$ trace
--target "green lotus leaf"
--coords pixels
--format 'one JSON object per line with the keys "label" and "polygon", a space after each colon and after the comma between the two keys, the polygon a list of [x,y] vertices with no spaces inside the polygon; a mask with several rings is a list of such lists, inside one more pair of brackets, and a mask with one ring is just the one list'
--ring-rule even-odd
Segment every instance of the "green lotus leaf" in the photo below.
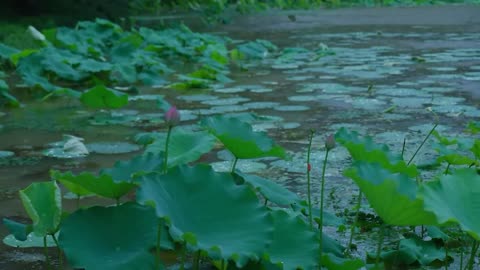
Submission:
{"label": "green lotus leaf", "polygon": [[[4,103],[12,107],[19,107],[20,105],[19,101],[13,96],[10,94],[8,85],[4,80],[0,79],[0,104]],[[4,101],[1,100],[3,99]]]}
{"label": "green lotus leaf", "polygon": [[87,172],[80,173],[82,174],[75,175],[70,172],[66,172],[62,174],[60,173],[56,175],[57,179],[62,179],[63,182],[69,182],[77,185],[90,192],[102,197],[109,198],[117,200],[129,192],[137,186],[133,183],[124,182],[116,183],[109,175],[105,175],[96,176],[91,173]]}
{"label": "green lotus leaf", "polygon": [[480,240],[480,177],[474,168],[468,169],[459,169],[454,171],[452,175],[442,175],[438,181],[434,181],[423,184],[420,193],[424,200],[426,210],[431,211],[435,214],[440,224],[451,223],[458,223],[462,229],[468,233],[477,240]]}
{"label": "green lotus leaf", "polygon": [[480,160],[480,140],[476,139],[478,140],[475,140],[473,145],[472,146],[470,150],[471,150],[471,151],[474,155],[477,160]]}
{"label": "green lotus leaf", "polygon": [[14,221],[4,217],[3,221],[4,225],[8,228],[9,232],[15,237],[16,240],[23,241],[27,240],[27,236],[33,231],[33,226],[30,224],[25,224]]}
{"label": "green lotus leaf", "polygon": [[265,207],[260,205],[255,192],[249,187],[235,184],[232,175],[228,173],[216,173],[210,166],[202,165],[191,167],[182,165],[172,168],[167,174],[152,173],[140,177],[141,184],[137,194],[137,200],[142,203],[155,204],[157,216],[166,218],[169,223],[170,233],[174,240],[187,242],[193,250],[203,250],[213,259],[226,259],[235,261],[237,267],[242,267],[250,260],[257,260],[271,241],[273,227],[272,222]]}
{"label": "green lotus leaf", "polygon": [[64,174],[59,171],[54,170],[50,170],[50,175],[52,179],[59,182],[64,186],[71,192],[75,194],[75,195],[79,197],[86,196],[93,194],[92,192],[86,189],[81,185],[74,182],[70,181],[68,177],[64,179]]}
{"label": "green lotus leaf", "polygon": [[364,262],[360,259],[351,259],[339,257],[333,254],[329,253],[324,253],[322,256],[322,262],[323,266],[327,268],[329,270],[356,270],[361,268],[365,266]]}
{"label": "green lotus leaf", "polygon": [[266,253],[272,263],[279,265],[283,270],[310,269],[316,269],[318,265],[319,249],[319,245],[316,233],[312,232],[308,224],[303,219],[296,215],[291,215],[285,211],[281,210],[271,211],[274,225],[273,241],[268,247]]}
{"label": "green lotus leaf", "polygon": [[[12,234],[7,235],[3,240],[3,243],[8,246],[18,248],[30,248],[35,247],[37,248],[44,247],[44,237],[40,236],[38,236],[34,233],[33,232],[29,234],[28,233],[26,240],[22,241],[19,240]],[[46,241],[47,247],[56,247],[55,241],[51,235],[47,235],[46,237]],[[58,237],[58,235],[55,236]]]}
{"label": "green lotus leaf", "polygon": [[259,132],[254,132],[249,124],[243,122],[235,118],[219,116],[202,119],[201,124],[207,128],[212,134],[218,138],[229,151],[237,158],[243,159],[256,158],[270,156],[285,158],[286,154],[283,148],[275,144],[273,140],[268,137],[265,133]]}
{"label": "green lotus leaf", "polygon": [[335,140],[347,148],[354,160],[360,160],[380,163],[383,167],[395,172],[402,172],[407,174],[411,177],[416,177],[419,173],[414,165],[407,165],[401,156],[402,155],[393,154],[389,149],[387,145],[375,143],[370,136],[363,137],[358,134],[358,132],[353,131],[351,132],[344,128],[341,128],[335,135]]}
{"label": "green lotus leaf", "polygon": [[17,49],[6,45],[2,43],[0,43],[0,59],[6,60],[10,60],[10,57],[15,54],[20,52],[21,51]]}
{"label": "green lotus leaf", "polygon": [[289,190],[277,183],[271,180],[267,179],[254,175],[237,172],[235,174],[243,179],[246,183],[250,185],[260,193],[263,197],[269,201],[274,203],[280,206],[289,206],[295,204],[302,204],[303,202],[297,194]]}
{"label": "green lotus leaf", "polygon": [[[443,247],[439,247],[432,241],[424,241],[418,237],[414,237],[412,238],[404,239],[400,240],[400,242],[398,250],[394,250],[383,252],[380,255],[386,265],[393,265],[402,266],[411,265],[417,263],[423,266],[427,266],[436,261],[445,261],[445,250]],[[367,254],[370,256],[374,258],[374,255]]]}
{"label": "green lotus leaf", "polygon": [[124,94],[112,89],[108,88],[103,85],[98,85],[83,93],[80,98],[81,102],[85,105],[92,108],[119,108],[124,106],[128,104],[128,95]]}
{"label": "green lotus leaf", "polygon": [[104,169],[101,172],[101,174],[105,174],[110,176],[114,182],[133,182],[134,178],[147,173],[150,172],[158,171],[163,169],[163,155],[159,154],[150,153],[146,153],[146,154],[133,157],[132,159],[125,161],[117,161],[112,168]]}
{"label": "green lotus leaf", "polygon": [[[180,128],[174,128],[171,133],[168,148],[168,167],[170,168],[182,164],[186,164],[197,160],[204,154],[210,152],[213,148],[216,141],[212,135],[205,131],[190,131]],[[151,153],[159,153],[165,151],[165,146],[166,134],[164,133],[158,136],[153,143],[146,148],[146,152]]]}
{"label": "green lotus leaf", "polygon": [[365,195],[371,206],[386,224],[402,226],[429,225],[436,225],[436,220],[435,215],[431,212],[424,209],[423,200],[417,197],[417,186],[414,180],[404,174],[391,172],[378,163],[371,163],[363,161],[356,161],[351,168],[345,171],[345,175],[353,179]]}
{"label": "green lotus leaf", "polygon": [[61,192],[57,184],[53,181],[41,182],[33,183],[24,189],[20,190],[20,198],[27,213],[33,222],[33,232],[39,236],[45,236],[57,232],[62,216]]}
{"label": "green lotus leaf", "polygon": [[109,207],[101,207],[97,206],[76,211],[64,220],[59,237],[59,243],[67,258],[71,268],[113,270],[154,269],[154,258],[149,250],[154,247],[157,235],[158,219],[153,208],[139,205],[134,203],[127,203],[119,206]]}

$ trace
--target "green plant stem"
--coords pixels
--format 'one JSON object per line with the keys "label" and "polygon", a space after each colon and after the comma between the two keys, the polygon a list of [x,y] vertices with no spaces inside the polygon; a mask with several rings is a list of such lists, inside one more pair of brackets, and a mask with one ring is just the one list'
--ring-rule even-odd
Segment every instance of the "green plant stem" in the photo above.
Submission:
{"label": "green plant stem", "polygon": [[460,261],[460,268],[458,269],[463,270],[464,253],[464,248],[462,247],[461,246]]}
{"label": "green plant stem", "polygon": [[436,123],[425,138],[424,139],[419,147],[418,147],[413,155],[408,162],[407,165],[410,165],[413,160],[428,139],[434,131],[438,125],[438,123]]}
{"label": "green plant stem", "polygon": [[183,247],[182,248],[182,257],[181,262],[180,269],[183,270],[185,269],[186,255],[187,243],[185,242]]}
{"label": "green plant stem", "polygon": [[200,251],[198,251],[195,253],[194,260],[193,269],[195,270],[199,270],[200,260]]}
{"label": "green plant stem", "polygon": [[223,258],[221,261],[221,270],[224,270],[225,268],[225,261]]}
{"label": "green plant stem", "polygon": [[470,257],[467,265],[467,269],[469,270],[473,270],[473,269],[475,262],[474,260],[480,244],[478,241],[474,240],[472,244],[472,247]]}
{"label": "green plant stem", "polygon": [[448,246],[449,245],[445,244],[445,254],[444,269],[447,270],[448,270]]}
{"label": "green plant stem", "polygon": [[385,224],[382,224],[380,228],[379,237],[377,246],[376,255],[375,268],[378,269],[380,261],[381,250],[382,248],[384,238],[385,230]]}
{"label": "green plant stem", "polygon": [[235,171],[236,165],[238,161],[238,159],[236,156],[232,165],[231,171],[232,175]]}
{"label": "green plant stem", "polygon": [[348,250],[350,250],[351,251],[354,233],[355,233],[355,229],[358,222],[359,215],[361,204],[362,197],[362,193],[360,189],[359,191],[356,206],[355,205],[356,210],[355,217],[352,226],[351,225],[350,236],[348,246]]}
{"label": "green plant stem", "polygon": [[55,234],[51,234],[52,237],[57,247],[58,251],[59,267],[58,269],[61,270],[63,269],[63,258],[62,251],[60,247],[57,238],[56,240]]}
{"label": "green plant stem", "polygon": [[406,138],[404,138],[403,142],[401,156],[403,161],[404,155],[406,144]]}
{"label": "green plant stem", "polygon": [[120,198],[116,198],[115,201],[116,199],[116,206],[119,206],[120,204]]}
{"label": "green plant stem", "polygon": [[320,206],[320,210],[319,233],[319,260],[319,266],[321,269],[321,265],[323,246],[323,218],[324,198],[324,192],[325,176],[326,166],[328,158],[329,151],[327,148],[325,158],[323,164],[322,174],[321,183]]}
{"label": "green plant stem", "polygon": [[77,195],[76,202],[76,206],[77,210],[80,209],[80,195]]}
{"label": "green plant stem", "polygon": [[170,125],[168,126],[167,137],[165,143],[165,148],[164,152],[165,154],[164,159],[164,163],[163,170],[164,168],[164,173],[167,173],[168,169],[168,146],[172,129],[172,126]]}
{"label": "green plant stem", "polygon": [[44,252],[45,260],[45,265],[46,269],[51,270],[51,267],[48,253],[47,240],[47,235],[43,237]]}
{"label": "green plant stem", "polygon": [[311,152],[311,148],[314,132],[312,129],[310,132],[308,148],[307,153],[307,194],[308,208],[308,212],[310,228],[313,232],[313,220],[312,211],[311,192],[311,176],[310,172],[311,168],[310,161]]}
{"label": "green plant stem", "polygon": [[445,175],[447,175],[449,171],[450,165],[452,164],[448,163],[446,168],[444,172]]}
{"label": "green plant stem", "polygon": [[160,269],[160,249],[161,231],[163,222],[160,219],[157,227],[157,231],[156,248],[156,254],[155,259],[156,265],[155,269],[158,270]]}

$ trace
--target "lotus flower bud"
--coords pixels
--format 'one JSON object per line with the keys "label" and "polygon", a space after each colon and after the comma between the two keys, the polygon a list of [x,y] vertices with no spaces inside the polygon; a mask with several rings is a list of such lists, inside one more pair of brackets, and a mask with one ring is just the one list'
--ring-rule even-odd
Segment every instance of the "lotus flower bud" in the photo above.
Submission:
{"label": "lotus flower bud", "polygon": [[334,148],[336,144],[335,139],[332,133],[331,135],[329,135],[326,139],[325,146],[327,150],[328,151],[329,151]]}
{"label": "lotus flower bud", "polygon": [[177,106],[171,106],[167,112],[165,114],[165,120],[168,126],[173,126],[177,125],[180,121],[180,116],[179,112],[176,107]]}
{"label": "lotus flower bud", "polygon": [[42,42],[46,40],[45,36],[39,31],[34,27],[30,25],[29,27],[28,25],[28,31],[35,40],[37,40],[42,41]]}

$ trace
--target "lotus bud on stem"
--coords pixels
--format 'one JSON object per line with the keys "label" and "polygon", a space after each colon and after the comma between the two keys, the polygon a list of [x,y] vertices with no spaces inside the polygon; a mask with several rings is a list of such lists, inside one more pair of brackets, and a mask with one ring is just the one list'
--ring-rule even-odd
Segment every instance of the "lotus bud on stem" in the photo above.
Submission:
{"label": "lotus bud on stem", "polygon": [[164,166],[164,173],[166,173],[168,169],[168,146],[172,129],[175,126],[179,124],[180,120],[180,114],[176,107],[177,106],[171,106],[167,112],[165,114],[165,121],[168,127],[167,136],[165,143],[165,147]]}

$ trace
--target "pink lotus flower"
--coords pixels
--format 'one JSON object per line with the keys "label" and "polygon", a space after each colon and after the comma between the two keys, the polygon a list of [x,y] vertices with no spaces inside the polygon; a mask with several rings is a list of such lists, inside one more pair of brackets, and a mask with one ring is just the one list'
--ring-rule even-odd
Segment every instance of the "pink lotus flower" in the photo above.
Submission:
{"label": "pink lotus flower", "polygon": [[165,114],[165,120],[168,126],[173,126],[177,125],[180,121],[180,114],[176,107],[177,106],[171,106],[167,112]]}
{"label": "pink lotus flower", "polygon": [[329,151],[334,148],[335,148],[336,144],[335,139],[333,134],[329,135],[326,139],[325,146],[327,150],[328,151]]}

